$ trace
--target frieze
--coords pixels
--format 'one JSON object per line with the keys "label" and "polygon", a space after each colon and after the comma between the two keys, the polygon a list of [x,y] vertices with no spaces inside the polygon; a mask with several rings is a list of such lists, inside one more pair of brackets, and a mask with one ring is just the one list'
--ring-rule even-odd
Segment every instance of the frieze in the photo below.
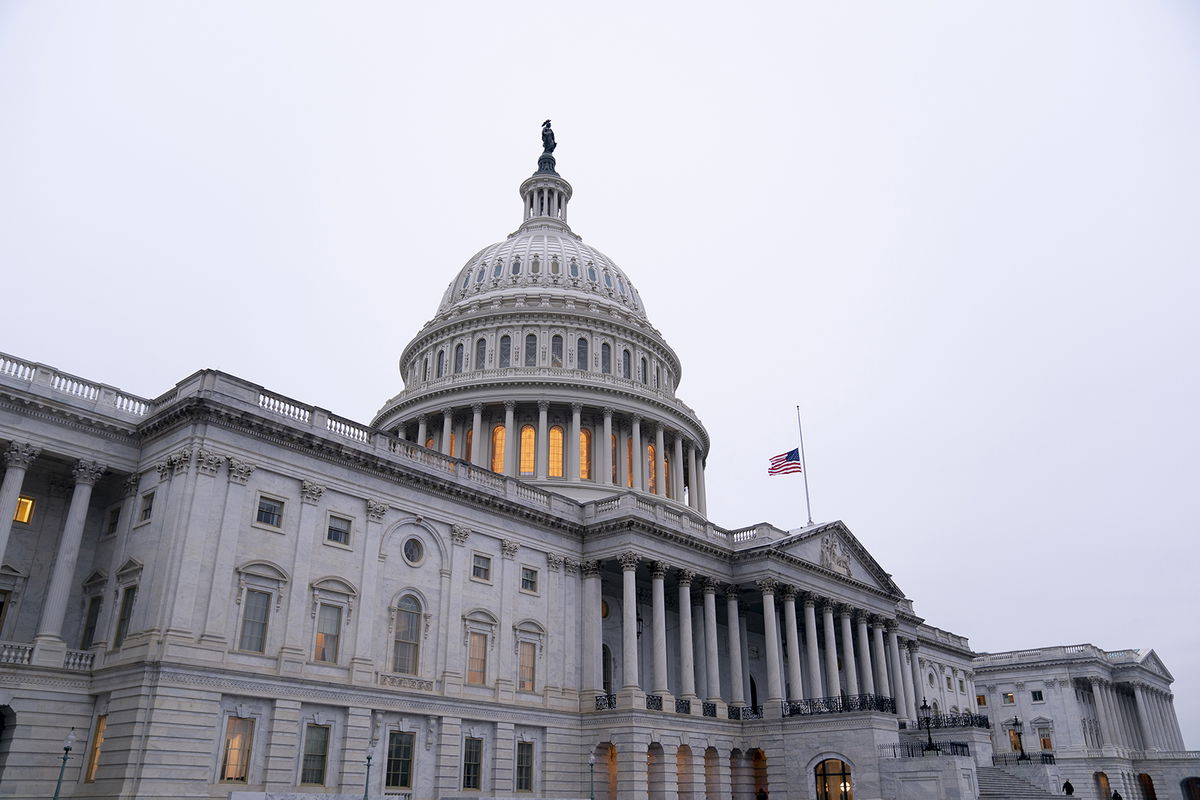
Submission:
{"label": "frieze", "polygon": [[433,691],[434,686],[433,681],[405,676],[382,673],[378,673],[377,676],[379,685],[400,688],[412,689],[424,691]]}

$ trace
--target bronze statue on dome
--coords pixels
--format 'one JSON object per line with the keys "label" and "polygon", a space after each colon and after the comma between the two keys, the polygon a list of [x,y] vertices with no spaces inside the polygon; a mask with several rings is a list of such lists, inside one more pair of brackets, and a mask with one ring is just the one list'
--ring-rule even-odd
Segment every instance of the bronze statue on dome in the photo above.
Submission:
{"label": "bronze statue on dome", "polygon": [[547,119],[543,124],[542,131],[542,140],[545,153],[553,153],[556,147],[555,137],[551,127],[551,120]]}

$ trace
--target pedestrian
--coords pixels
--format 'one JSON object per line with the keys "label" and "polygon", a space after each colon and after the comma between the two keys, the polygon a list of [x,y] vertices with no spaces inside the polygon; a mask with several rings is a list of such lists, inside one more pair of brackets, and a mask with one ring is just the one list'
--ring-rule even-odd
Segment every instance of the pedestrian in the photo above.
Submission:
{"label": "pedestrian", "polygon": [[1074,792],[1074,788],[1069,779],[1064,782],[1062,789],[1064,794],[1068,796],[1072,796]]}
{"label": "pedestrian", "polygon": [[1112,800],[1123,800],[1123,799],[1119,792],[1115,790],[1114,789],[1112,796]]}

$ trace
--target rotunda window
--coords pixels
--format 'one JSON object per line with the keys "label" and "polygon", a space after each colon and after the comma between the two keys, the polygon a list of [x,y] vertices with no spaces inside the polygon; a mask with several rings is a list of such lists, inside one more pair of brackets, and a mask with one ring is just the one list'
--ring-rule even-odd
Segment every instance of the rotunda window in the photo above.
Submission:
{"label": "rotunda window", "polygon": [[626,379],[631,379],[631,353],[626,349],[622,349],[622,377]]}
{"label": "rotunda window", "polygon": [[577,349],[576,368],[582,370],[589,370],[589,344],[587,338],[581,337],[577,341]]}
{"label": "rotunda window", "polygon": [[569,263],[569,272],[570,276],[574,278],[578,278],[580,274],[578,264],[574,258],[572,258]]}
{"label": "rotunda window", "polygon": [[483,282],[486,272],[486,267],[483,265],[481,265],[478,270],[475,281],[477,284]]}
{"label": "rotunda window", "polygon": [[552,258],[550,266],[550,273],[554,275],[559,275],[561,271],[560,263],[559,262],[557,256],[553,257]]}
{"label": "rotunda window", "polygon": [[611,453],[613,454],[611,468],[611,481],[613,485],[618,485],[618,454],[617,437],[615,433],[611,435]]}
{"label": "rotunda window", "polygon": [[436,363],[436,378],[442,378],[445,373],[445,360],[446,356],[444,350],[439,350],[437,354]]}
{"label": "rotunda window", "polygon": [[536,464],[536,431],[532,425],[526,424],[520,429],[519,471],[522,476],[534,475]]}
{"label": "rotunda window", "polygon": [[471,461],[473,450],[473,430],[469,427],[466,432],[466,445],[463,457],[466,461]]}
{"label": "rotunda window", "polygon": [[587,270],[588,280],[594,283],[597,282],[597,271],[593,265],[589,264]]}
{"label": "rotunda window", "polygon": [[496,425],[492,431],[492,447],[491,470],[496,473],[503,473],[504,469],[505,451],[505,429],[504,425]]}
{"label": "rotunda window", "polygon": [[464,361],[465,353],[463,344],[461,343],[456,345],[454,353],[454,373],[462,373],[464,366]]}
{"label": "rotunda window", "polygon": [[605,285],[610,289],[613,288],[613,283],[611,274],[607,271],[605,271],[603,276]]}
{"label": "rotunda window", "polygon": [[481,338],[476,341],[475,348],[474,365],[475,369],[485,369],[486,353],[486,340]]}
{"label": "rotunda window", "polygon": [[564,464],[564,431],[562,426],[555,425],[549,429],[548,452],[549,457],[548,476],[554,478],[563,478],[565,473]]}
{"label": "rotunda window", "polygon": [[651,444],[646,444],[646,465],[647,485],[649,493],[657,493],[657,479],[656,468],[655,447]]}
{"label": "rotunda window", "polygon": [[612,374],[611,346],[606,342],[602,343],[601,354],[601,372],[604,374]]}
{"label": "rotunda window", "polygon": [[640,359],[640,369],[639,378],[643,384],[648,384],[648,378],[647,361],[644,357]]}
{"label": "rotunda window", "polygon": [[552,336],[551,345],[551,366],[559,368],[563,367],[563,340],[562,336],[557,334]]}
{"label": "rotunda window", "polygon": [[521,263],[519,258],[515,258],[512,263],[511,268],[511,274],[515,276],[521,274]]}
{"label": "rotunda window", "polygon": [[531,264],[530,270],[531,274],[539,274],[541,270],[540,259],[536,254],[532,259]]}
{"label": "rotunda window", "polygon": [[511,338],[507,335],[503,335],[500,340],[499,353],[499,367],[507,367],[511,366]]}
{"label": "rotunda window", "polygon": [[427,357],[423,360],[422,381],[427,381],[429,373],[429,361]]}
{"label": "rotunda window", "polygon": [[618,277],[617,282],[618,289],[621,295],[623,296],[627,294],[626,286],[624,280]]}
{"label": "rotunda window", "polygon": [[531,333],[527,335],[525,339],[524,358],[524,366],[529,367],[536,366],[537,360],[538,339],[536,335]]}
{"label": "rotunda window", "polygon": [[465,272],[461,286],[462,289],[466,289],[469,284],[471,275],[470,268]]}
{"label": "rotunda window", "polygon": [[496,264],[494,265],[493,272],[493,277],[497,278],[501,276],[503,269],[503,263],[501,260],[497,260]]}
{"label": "rotunda window", "polygon": [[579,480],[591,480],[592,440],[592,433],[590,429],[581,427],[579,441]]}

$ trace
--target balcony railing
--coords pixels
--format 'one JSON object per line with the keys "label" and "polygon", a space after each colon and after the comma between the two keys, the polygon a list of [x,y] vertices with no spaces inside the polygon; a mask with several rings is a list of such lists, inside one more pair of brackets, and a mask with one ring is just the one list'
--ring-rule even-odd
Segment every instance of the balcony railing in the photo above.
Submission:
{"label": "balcony railing", "polygon": [[691,701],[687,699],[677,699],[675,701],[675,712],[682,714],[691,714]]}
{"label": "balcony railing", "polygon": [[755,720],[762,719],[763,715],[763,708],[761,705],[740,707],[730,705],[727,710],[729,720]]}
{"label": "balcony railing", "polygon": [[934,742],[932,746],[926,743],[900,743],[879,745],[880,754],[885,757],[902,758],[951,756],[970,757],[970,751],[968,743],[943,741],[941,742]]}
{"label": "balcony railing", "polygon": [[932,715],[928,718],[922,717],[918,720],[918,728],[947,728],[972,727],[990,729],[990,719],[985,715],[966,713],[951,713],[945,714]]}
{"label": "balcony railing", "polygon": [[602,710],[615,709],[617,706],[617,700],[616,695],[610,694],[606,695],[599,695],[595,696],[595,709],[598,711]]}
{"label": "balcony railing", "polygon": [[25,665],[31,663],[33,648],[32,644],[5,642],[0,642],[0,664],[14,664]]}
{"label": "balcony railing", "polygon": [[717,705],[713,702],[702,702],[702,716],[715,718],[717,715]]}
{"label": "balcony railing", "polygon": [[663,699],[661,695],[646,695],[646,706],[647,710],[663,711]]}
{"label": "balcony railing", "polygon": [[872,694],[861,694],[859,695],[846,695],[785,702],[783,706],[783,717],[864,711],[874,711],[888,713],[895,713],[895,698]]}
{"label": "balcony railing", "polygon": [[1051,765],[1056,763],[1054,753],[1042,751],[1031,753],[1009,753],[993,754],[992,759],[993,766],[1017,766],[1041,764],[1047,764]]}

